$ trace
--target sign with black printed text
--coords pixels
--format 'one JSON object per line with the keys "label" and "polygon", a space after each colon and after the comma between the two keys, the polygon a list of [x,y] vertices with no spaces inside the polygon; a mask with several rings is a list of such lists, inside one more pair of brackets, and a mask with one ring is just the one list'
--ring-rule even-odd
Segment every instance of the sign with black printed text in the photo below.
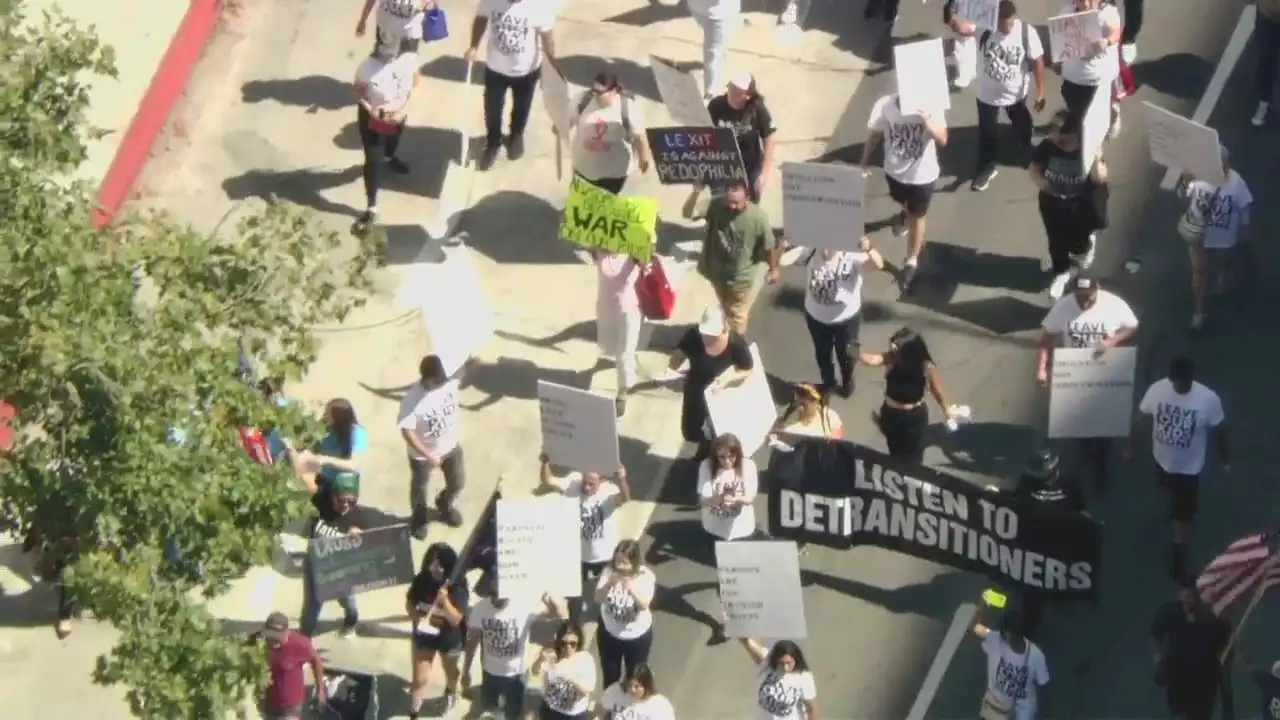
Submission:
{"label": "sign with black printed text", "polygon": [[1137,350],[1131,347],[1112,348],[1099,356],[1093,348],[1059,348],[1054,351],[1049,409],[1048,438],[1106,438],[1127,437],[1130,433],[1133,405]]}
{"label": "sign with black printed text", "polygon": [[663,185],[685,185],[702,184],[714,189],[722,187],[732,180],[746,181],[746,174],[736,137],[732,128],[694,127],[693,126],[652,128],[645,130],[653,156],[659,180]]}
{"label": "sign with black printed text", "polygon": [[769,463],[769,533],[775,537],[841,549],[871,544],[962,570],[975,572],[1061,598],[1096,599],[1101,571],[1102,528],[1096,520],[1084,515],[1041,506],[1008,493],[993,492],[929,468],[907,463],[850,442],[810,438],[786,437],[792,451],[774,450]]}
{"label": "sign with black printed text", "polygon": [[544,592],[556,597],[576,597],[581,591],[580,501],[576,498],[550,497],[497,500],[496,529],[498,590],[503,598],[539,598]]}
{"label": "sign with black printed text", "polygon": [[865,229],[863,210],[866,183],[862,169],[856,166],[819,163],[789,163],[782,163],[783,217],[788,239],[794,244],[805,247],[857,251]]}
{"label": "sign with black printed text", "polygon": [[806,624],[797,548],[794,542],[778,541],[737,541],[715,543],[715,551],[721,600],[726,614],[725,622],[726,636],[733,638],[764,638],[797,640],[806,637]]}
{"label": "sign with black printed text", "polygon": [[413,559],[408,525],[398,525],[345,536],[312,538],[308,550],[308,570],[311,574],[315,595],[320,602],[411,582],[416,570]]}

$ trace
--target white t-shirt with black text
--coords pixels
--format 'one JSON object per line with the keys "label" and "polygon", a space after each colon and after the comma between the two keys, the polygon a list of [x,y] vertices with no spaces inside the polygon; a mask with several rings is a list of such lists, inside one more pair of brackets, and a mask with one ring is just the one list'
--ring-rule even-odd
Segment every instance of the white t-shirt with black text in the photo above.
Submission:
{"label": "white t-shirt with black text", "polygon": [[379,52],[388,57],[393,57],[398,53],[401,43],[406,40],[422,40],[423,34],[425,0],[378,0],[376,11],[376,35]]}
{"label": "white t-shirt with black text", "polygon": [[477,13],[488,18],[488,47],[486,63],[488,69],[508,77],[525,77],[541,67],[543,57],[541,44],[540,33],[552,30],[559,5],[552,0],[482,0]]}
{"label": "white t-shirt with black text", "polygon": [[811,672],[806,671],[802,672],[782,673],[771,670],[765,662],[757,668],[757,712],[756,717],[760,720],[807,720],[808,714],[804,702],[817,700],[816,682]]}
{"label": "white t-shirt with black text", "polygon": [[[979,77],[977,91],[978,100],[988,106],[1005,107],[1024,101],[1028,93],[1033,76],[1034,61],[1044,56],[1044,50],[1038,31],[1026,25],[1020,20],[1015,20],[1008,35],[992,29],[985,44],[979,47]],[[1024,28],[1026,43],[1024,47]]]}
{"label": "white t-shirt with black text", "polygon": [[[719,470],[713,475],[711,469],[714,459],[704,460],[699,467],[699,497],[705,500],[731,492],[736,496],[754,499],[758,492],[758,472],[755,464],[750,458],[742,458],[742,473],[732,470]],[[756,529],[756,520],[753,504],[747,504],[722,507],[706,506],[702,508],[702,524],[705,531],[721,540],[735,540],[753,535]]]}
{"label": "white t-shirt with black text", "polygon": [[366,87],[366,100],[374,109],[392,112],[400,112],[408,102],[413,88],[414,78],[418,70],[418,55],[414,53],[405,53],[388,62],[373,57],[367,58],[362,62],[357,71],[357,81]]}
{"label": "white t-shirt with black text", "polygon": [[601,707],[612,714],[612,720],[675,720],[674,708],[668,699],[661,695],[655,694],[640,700],[634,699],[621,685],[625,680],[610,686],[602,695],[600,702]]}
{"label": "white t-shirt with black text", "polygon": [[1075,348],[1089,348],[1097,346],[1099,342],[1124,328],[1138,328],[1138,319],[1130,306],[1119,296],[1099,288],[1094,305],[1086,310],[1081,308],[1073,293],[1066,294],[1055,303],[1042,322],[1042,328],[1047,332],[1064,336],[1062,347]]}
{"label": "white t-shirt with black text", "polygon": [[547,666],[543,699],[549,708],[564,715],[576,716],[587,712],[590,699],[590,692],[584,693],[568,678],[572,678],[589,691],[593,691],[597,682],[596,664],[592,654],[580,650],[569,657]]}
{"label": "white t-shirt with black text", "polygon": [[[420,439],[425,448],[440,459],[458,447],[460,439],[458,391],[459,383],[455,380],[451,380],[438,387],[428,391],[420,382],[414,384],[401,401],[398,418],[398,429],[411,431]],[[411,458],[422,460],[420,454],[411,444],[408,449]]]}
{"label": "white t-shirt with black text", "polygon": [[[872,108],[867,128],[882,133],[884,142],[884,167],[886,174],[899,182],[909,185],[925,185],[935,182],[940,174],[936,143],[919,115],[904,116],[901,111],[897,93],[879,99]],[[938,122],[944,122],[944,118],[934,118]]]}
{"label": "white t-shirt with black text", "polygon": [[564,479],[564,492],[566,496],[580,499],[581,554],[583,563],[598,563],[610,560],[620,539],[619,520],[615,512],[622,503],[621,491],[614,483],[602,481],[592,495],[585,495],[580,473],[572,473]]}
{"label": "white t-shirt with black text", "polygon": [[816,249],[809,260],[806,269],[808,275],[804,305],[806,313],[816,321],[826,324],[835,324],[843,322],[857,315],[861,307],[862,274],[860,270],[869,257],[869,253],[858,251],[839,251],[830,259],[825,258],[822,249]]}
{"label": "white t-shirt with black text", "polygon": [[1038,688],[1049,682],[1049,674],[1044,653],[1033,643],[1027,640],[1023,654],[1015,653],[996,631],[990,631],[983,640],[981,647],[987,658],[987,674],[988,690],[1004,707],[1013,706],[1012,720],[1034,720]]}
{"label": "white t-shirt with black text", "polygon": [[481,633],[481,663],[484,673],[499,677],[515,677],[525,673],[525,657],[531,628],[540,615],[539,611],[532,609],[527,603],[509,602],[501,609],[497,608],[492,601],[487,598],[472,606],[468,614],[468,626],[472,631]]}
{"label": "white t-shirt with black text", "polygon": [[[1114,80],[1119,71],[1119,45],[1113,44],[1100,54],[1094,56],[1064,60],[1061,64],[1062,79],[1079,85],[1090,86],[1101,86]],[[1118,10],[1113,4],[1107,4],[1099,9],[1097,18],[1100,28],[1100,38],[1108,37],[1112,29],[1122,27],[1122,21]],[[1080,12],[1073,4],[1069,4],[1058,15],[1075,14]]]}
{"label": "white t-shirt with black text", "polygon": [[1204,247],[1211,249],[1226,249],[1235,246],[1238,241],[1243,222],[1253,203],[1253,197],[1246,183],[1235,170],[1231,170],[1220,187],[1203,180],[1192,181],[1187,187],[1189,209],[1193,217],[1204,225]]}
{"label": "white t-shirt with black text", "polygon": [[[620,584],[615,584],[600,605],[600,616],[605,630],[612,636],[621,640],[631,640],[641,637],[651,629],[653,624],[653,613],[648,607],[641,608],[635,597]],[[646,606],[651,605],[656,589],[656,577],[652,571],[643,567],[632,581],[635,591]],[[607,568],[602,572],[596,589],[604,588],[614,576],[612,569]]]}
{"label": "white t-shirt with black text", "polygon": [[1198,475],[1204,468],[1210,430],[1226,420],[1220,396],[1199,382],[1193,382],[1190,391],[1180,395],[1168,379],[1163,379],[1151,384],[1139,404],[1139,411],[1152,417],[1152,454],[1159,466],[1167,473],[1177,475]]}
{"label": "white t-shirt with black text", "polygon": [[[633,156],[632,139],[644,133],[643,119],[639,104],[632,98],[616,97],[610,107],[602,107],[593,96],[576,119],[576,128],[573,143],[573,169],[587,179],[596,180],[627,177],[631,168]],[[630,125],[630,132],[623,121],[622,108],[625,102],[627,109],[626,117]]]}

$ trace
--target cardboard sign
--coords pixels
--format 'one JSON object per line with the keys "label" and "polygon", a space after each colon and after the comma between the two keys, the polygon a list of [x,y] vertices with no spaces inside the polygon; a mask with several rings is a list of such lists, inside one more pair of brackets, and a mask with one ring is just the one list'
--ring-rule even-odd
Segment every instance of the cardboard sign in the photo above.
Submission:
{"label": "cardboard sign", "polygon": [[650,56],[650,64],[661,99],[672,120],[679,125],[697,127],[709,127],[713,124],[703,98],[703,93],[693,76],[676,68],[665,61],[655,56]]}
{"label": "cardboard sign", "polygon": [[1049,410],[1048,438],[1063,438],[1128,437],[1131,425],[1137,352],[1136,348],[1114,348],[1095,358],[1093,348],[1069,349],[1054,349]]}
{"label": "cardboard sign", "polygon": [[729,128],[690,127],[647,128],[646,134],[654,159],[659,180],[663,185],[683,185],[702,184],[714,189],[725,186],[731,180],[748,181],[734,130]]}
{"label": "cardboard sign", "polygon": [[451,377],[492,337],[495,327],[495,320],[477,271],[466,247],[447,247],[445,251],[446,259],[441,263],[424,266],[421,273],[421,287],[413,289],[419,294],[422,317],[433,353],[440,357],[446,373]]}
{"label": "cardboard sign", "polygon": [[543,445],[543,449],[555,464],[581,472],[595,472],[610,476],[616,473],[621,465],[618,443],[616,408],[614,398],[540,380],[537,384]]}
{"label": "cardboard sign", "polygon": [[1082,160],[1086,173],[1090,172],[1097,158],[1101,154],[1111,126],[1111,94],[1102,87],[1094,96],[1090,104],[1087,108],[1081,124],[1081,142],[1080,149],[1082,156]]}
{"label": "cardboard sign", "polygon": [[1183,173],[1189,173],[1198,179],[1220,186],[1225,180],[1221,159],[1219,135],[1216,130],[1144,101],[1143,106],[1144,123],[1151,157],[1156,164]]}
{"label": "cardboard sign", "polygon": [[1068,14],[1048,18],[1048,25],[1050,45],[1050,55],[1052,62],[1057,63],[1073,59],[1088,58],[1094,54],[1094,46],[1102,37],[1102,29],[1098,16],[1098,10]]}
{"label": "cardboard sign", "polygon": [[769,386],[765,368],[756,345],[752,344],[750,348],[754,362],[753,368],[740,385],[717,391],[709,388],[704,395],[713,431],[717,436],[730,433],[736,436],[741,443],[744,455],[749,457],[762,447],[777,418],[777,413]]}
{"label": "cardboard sign", "polygon": [[860,167],[856,166],[812,163],[783,163],[781,167],[784,227],[792,244],[813,248],[829,248],[841,250],[856,250],[865,229],[863,206],[865,191],[865,179]]}
{"label": "cardboard sign", "polygon": [[543,102],[548,113],[559,138],[569,138],[572,131],[572,108],[568,83],[555,69],[550,63],[545,63],[542,69],[540,77]]}
{"label": "cardboard sign", "polygon": [[559,229],[560,236],[567,241],[588,248],[600,248],[612,253],[625,254],[645,263],[652,257],[657,221],[657,201],[650,198],[619,196],[600,189],[575,176],[572,181]]}
{"label": "cardboard sign", "polygon": [[408,525],[398,525],[347,536],[314,538],[308,544],[308,568],[317,600],[321,602],[383,588],[410,583],[416,574]]}
{"label": "cardboard sign", "polygon": [[926,113],[939,117],[950,108],[950,92],[943,43],[940,38],[898,45],[894,49],[895,72],[899,99],[903,115]]}
{"label": "cardboard sign", "polygon": [[958,0],[955,13],[957,17],[970,21],[979,28],[993,30],[997,28],[998,18],[998,11],[1000,0]]}
{"label": "cardboard sign", "polygon": [[497,501],[496,517],[498,592],[505,599],[539,598],[545,592],[554,597],[576,597],[582,593],[580,521],[580,502],[578,498],[558,497],[543,497],[513,500],[501,499]]}
{"label": "cardboard sign", "polygon": [[806,624],[797,548],[793,541],[739,541],[735,542],[717,542],[715,548],[721,598],[726,615],[725,624],[726,636],[733,638],[764,638],[798,640],[807,636]]}

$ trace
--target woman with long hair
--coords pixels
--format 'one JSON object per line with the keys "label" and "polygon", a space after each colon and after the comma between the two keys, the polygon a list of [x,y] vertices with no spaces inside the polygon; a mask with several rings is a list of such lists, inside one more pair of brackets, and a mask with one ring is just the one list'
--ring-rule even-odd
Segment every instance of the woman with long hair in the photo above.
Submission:
{"label": "woman with long hair", "polygon": [[951,418],[951,407],[944,392],[939,371],[922,336],[905,326],[891,336],[888,351],[882,354],[861,352],[860,360],[869,366],[885,368],[885,395],[878,417],[878,424],[887,444],[890,456],[917,463],[922,462],[925,446],[925,432],[929,419],[925,393],[932,394],[939,407]]}
{"label": "woman with long hair", "polygon": [[640,664],[629,669],[627,676],[606,688],[597,707],[597,720],[619,720],[635,718],[639,720],[675,720],[674,708],[669,700],[657,692],[653,672],[647,664]]}
{"label": "woman with long hair", "polygon": [[854,362],[860,327],[863,279],[862,266],[869,260],[876,269],[884,269],[884,260],[863,235],[857,251],[841,251],[830,249],[815,249],[810,255],[806,269],[808,274],[804,304],[805,316],[823,386],[828,392],[838,392],[842,397],[849,398],[854,390]]}
{"label": "woman with long hair", "polygon": [[794,387],[794,399],[775,424],[770,439],[776,441],[776,434],[781,433],[792,435],[833,439],[841,439],[845,435],[842,422],[837,413],[827,404],[827,394],[820,388],[808,383],[799,383]]}
{"label": "woman with long hair", "polygon": [[[1069,113],[1076,118],[1084,118],[1096,94],[1100,91],[1108,94],[1109,102],[1112,85],[1120,69],[1120,45],[1123,32],[1123,21],[1115,3],[1108,0],[1071,0],[1057,14],[1061,15],[1094,12],[1094,37],[1098,38],[1087,52],[1077,57],[1065,59],[1061,62],[1062,85],[1061,90],[1063,101]],[[1120,127],[1118,105],[1111,101],[1111,134],[1118,132]]]}
{"label": "woman with long hair", "polygon": [[601,626],[597,631],[597,648],[602,671],[602,682],[607,687],[617,682],[628,673],[647,662],[653,639],[653,615],[650,609],[656,590],[657,579],[654,573],[643,564],[640,543],[627,539],[617,544],[610,564],[601,575],[594,597],[600,608]]}
{"label": "woman with long hair", "polygon": [[572,621],[565,621],[557,629],[552,647],[543,648],[531,674],[543,677],[542,704],[539,711],[539,720],[589,720],[589,703],[597,682],[595,661],[583,647],[583,634],[581,626]]}
{"label": "woman with long hair", "polygon": [[640,335],[644,322],[635,285],[646,265],[633,257],[623,253],[613,253],[596,248],[592,253],[597,269],[596,329],[597,333],[597,344],[601,357],[613,358],[616,370],[617,386],[615,397],[615,412],[618,417],[625,415],[627,395],[639,380],[637,355]]}
{"label": "woman with long hair", "polygon": [[[753,459],[745,457],[739,438],[729,433],[715,438],[711,445],[709,456],[700,463],[698,473],[698,491],[700,500],[702,526],[708,537],[710,565],[716,567],[715,552],[716,543],[752,539],[759,536],[753,504],[759,489],[758,471]],[[726,638],[723,622],[719,620],[713,627],[712,644],[723,642]]]}
{"label": "woman with long hair", "polygon": [[1194,310],[1190,326],[1192,330],[1201,330],[1207,317],[1206,296],[1224,291],[1227,272],[1233,269],[1231,260],[1240,242],[1241,234],[1251,225],[1253,197],[1247,183],[1231,166],[1227,147],[1219,146],[1224,180],[1216,185],[1187,173],[1182,175],[1177,187],[1179,197],[1188,204],[1178,226],[1179,233],[1187,244],[1190,256],[1192,297]]}
{"label": "woman with long hair", "polygon": [[647,172],[650,165],[650,155],[639,105],[623,87],[617,75],[611,72],[601,72],[596,75],[591,86],[581,98],[576,109],[572,147],[572,163],[575,176],[601,189],[614,194],[620,193],[635,162],[642,173]]}
{"label": "woman with long hair", "polygon": [[441,656],[445,677],[446,713],[456,705],[459,696],[460,672],[459,662],[465,646],[465,624],[471,596],[464,577],[454,577],[460,557],[448,544],[442,542],[431,545],[424,554],[419,572],[412,582],[406,596],[406,608],[413,625],[411,654],[412,668],[410,720],[416,720],[419,716],[435,660]]}
{"label": "woman with long hair", "polygon": [[742,638],[741,642],[748,655],[757,668],[756,696],[757,700],[757,717],[761,720],[818,720],[818,714],[816,682],[802,651],[796,643],[788,640],[782,640],[769,647],[754,638]]}
{"label": "woman with long hair", "polygon": [[296,454],[293,459],[295,468],[312,493],[342,472],[359,473],[359,469],[353,461],[354,457],[368,450],[368,439],[366,430],[358,421],[355,411],[350,402],[343,398],[335,398],[326,405],[323,416],[326,428],[324,436],[308,451]]}
{"label": "woman with long hair", "polygon": [[746,175],[744,179],[752,202],[759,203],[764,188],[768,182],[773,165],[776,129],[773,119],[757,86],[755,78],[749,73],[742,73],[731,79],[724,94],[712,98],[708,104],[708,112],[714,126],[732,128],[737,139]]}
{"label": "woman with long hair", "polygon": [[357,233],[366,232],[375,224],[378,210],[379,174],[383,164],[397,174],[405,175],[411,169],[396,155],[407,118],[409,100],[421,76],[418,71],[419,57],[416,52],[400,53],[398,43],[387,46],[379,44],[376,50],[359,64],[354,81],[357,104],[357,127],[364,157],[362,176],[367,204],[364,212],[359,215],[352,228]]}

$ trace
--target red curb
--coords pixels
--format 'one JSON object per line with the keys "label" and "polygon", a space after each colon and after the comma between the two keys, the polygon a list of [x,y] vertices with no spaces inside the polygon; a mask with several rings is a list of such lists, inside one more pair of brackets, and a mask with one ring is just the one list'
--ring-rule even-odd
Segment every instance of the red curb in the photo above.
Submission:
{"label": "red curb", "polygon": [[216,25],[220,0],[190,0],[188,8],[170,43],[98,189],[97,206],[93,212],[95,227],[101,228],[109,224],[127,199],[150,154],[156,139],[162,131],[170,113],[182,92]]}

